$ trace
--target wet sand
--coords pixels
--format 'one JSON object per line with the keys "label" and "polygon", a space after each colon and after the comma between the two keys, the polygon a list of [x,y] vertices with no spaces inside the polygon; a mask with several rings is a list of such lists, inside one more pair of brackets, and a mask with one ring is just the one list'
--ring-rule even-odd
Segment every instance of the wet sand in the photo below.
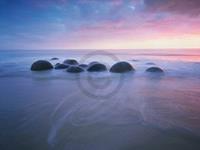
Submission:
{"label": "wet sand", "polygon": [[105,150],[109,149],[124,150],[134,149],[151,150],[161,148],[166,150],[173,149],[179,150],[188,149],[194,149],[196,150],[200,148],[200,122],[199,109],[200,105],[199,98],[199,82],[195,82],[191,83],[188,79],[177,79],[164,77],[161,79],[145,77],[135,77],[134,74],[129,74],[123,81],[123,85],[117,93],[105,99],[91,97],[84,93],[78,86],[77,79],[72,80],[31,78],[26,79],[22,78],[2,78],[0,88],[2,93],[0,97],[1,101],[1,113],[0,117],[1,141],[4,150],[11,149],[60,149],[82,149],[101,149]]}

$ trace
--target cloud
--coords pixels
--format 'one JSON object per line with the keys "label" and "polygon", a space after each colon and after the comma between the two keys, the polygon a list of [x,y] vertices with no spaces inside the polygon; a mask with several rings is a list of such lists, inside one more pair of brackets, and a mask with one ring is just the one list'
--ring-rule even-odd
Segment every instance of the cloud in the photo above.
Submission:
{"label": "cloud", "polygon": [[147,9],[151,11],[167,12],[171,13],[184,14],[191,15],[195,16],[200,14],[200,0],[144,0],[144,4],[145,4]]}
{"label": "cloud", "polygon": [[[7,42],[8,47],[13,44],[17,43],[17,41],[28,46],[34,41],[35,45],[43,46],[42,45],[49,47],[49,42],[56,47],[67,45],[66,47],[73,47],[73,45],[79,45],[85,47],[90,46],[91,42],[103,44],[104,43],[114,43],[112,44],[120,43],[124,46],[128,43],[135,41],[142,41],[152,39],[179,37],[198,36],[200,35],[200,28],[199,30],[200,22],[200,0],[41,0],[0,0],[0,26],[2,27],[0,30],[0,42],[5,41],[9,41],[10,43]],[[12,40],[6,40],[11,36]]]}

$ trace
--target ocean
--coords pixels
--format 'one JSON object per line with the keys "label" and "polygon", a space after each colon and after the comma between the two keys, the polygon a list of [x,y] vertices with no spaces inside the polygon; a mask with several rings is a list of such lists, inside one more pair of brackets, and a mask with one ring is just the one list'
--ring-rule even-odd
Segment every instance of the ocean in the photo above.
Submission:
{"label": "ocean", "polygon": [[[190,49],[177,50],[173,49],[167,50],[160,50],[0,50],[0,150],[97,150],[190,150],[200,150],[200,144],[200,50],[196,49]],[[31,64],[35,61],[40,59],[49,61],[54,65],[69,58],[73,58],[77,60],[81,63],[87,64],[93,61],[103,62],[109,69],[115,63],[119,61],[127,61],[135,68],[135,72],[123,74],[115,74],[108,71],[99,73],[94,73],[84,72],[80,74],[72,74],[68,73],[64,70],[55,70],[36,72],[30,71]],[[164,70],[164,74],[156,74],[144,72],[150,66],[156,66],[160,67]],[[54,57],[60,58],[58,60],[50,60]]]}

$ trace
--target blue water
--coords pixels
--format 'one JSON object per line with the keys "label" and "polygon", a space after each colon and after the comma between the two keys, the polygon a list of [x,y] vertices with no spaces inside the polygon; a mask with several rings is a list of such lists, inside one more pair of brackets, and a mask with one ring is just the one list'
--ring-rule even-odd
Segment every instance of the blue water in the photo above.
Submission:
{"label": "blue water", "polygon": [[[145,150],[155,150],[160,149],[169,150],[173,149],[180,150],[200,150],[200,144],[200,50],[125,50],[111,51],[65,50],[48,50],[44,51],[38,50],[27,51],[23,50],[5,50],[0,52],[0,149],[5,150],[11,150],[15,149],[26,150],[109,150],[130,150],[134,149]],[[68,58],[75,58],[81,63],[88,63],[92,61],[98,61],[106,64],[108,68],[120,60],[128,61],[135,68],[135,72],[122,75],[107,72],[99,73],[91,73],[85,72],[78,75],[70,74],[63,70],[55,70],[40,72],[34,72],[30,71],[31,64],[35,61],[41,59],[50,61],[54,65]],[[151,74],[144,72],[150,66],[158,66],[164,69],[164,74]],[[51,61],[51,57],[58,57],[60,60]],[[155,63],[150,65],[146,63]]]}
{"label": "blue water", "polygon": [[54,57],[58,57],[60,59],[57,61],[51,61],[51,63],[55,65],[56,63],[61,62],[68,58],[73,58],[83,63],[87,63],[98,60],[107,64],[109,69],[116,61],[124,60],[129,61],[137,70],[138,72],[142,72],[148,67],[147,63],[152,62],[165,69],[167,73],[174,73],[177,75],[184,75],[199,76],[200,50],[158,50],[114,50],[116,51],[109,50],[105,51],[105,50],[63,50],[42,50],[44,51],[38,50],[0,50],[0,76],[16,75],[23,76],[28,75],[32,75],[29,69],[33,62],[40,59],[45,60],[49,60]]}

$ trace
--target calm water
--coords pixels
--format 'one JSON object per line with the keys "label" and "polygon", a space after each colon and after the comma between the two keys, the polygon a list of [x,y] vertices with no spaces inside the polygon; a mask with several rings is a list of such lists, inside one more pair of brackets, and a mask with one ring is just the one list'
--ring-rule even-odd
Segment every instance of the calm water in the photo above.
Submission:
{"label": "calm water", "polygon": [[[68,50],[62,51],[58,50],[50,51],[10,51],[0,51],[0,149],[5,150],[11,150],[15,149],[26,150],[111,150],[155,150],[159,149],[170,150],[174,149],[179,150],[200,150],[200,144],[200,50],[119,50],[114,52],[108,51],[72,51]],[[68,74],[65,70],[55,70],[40,72],[31,72],[30,67],[33,61],[40,59],[50,60],[53,57],[59,57],[58,61],[51,61],[52,65],[61,62],[67,58],[74,58],[83,63],[88,63],[92,61],[97,61],[105,63],[108,68],[114,63],[120,60],[125,60],[131,63],[137,72],[122,75],[112,74],[108,72],[98,73],[84,73],[77,75]],[[154,75],[145,73],[145,69],[151,66],[159,66],[163,68],[165,72],[163,75]]]}

